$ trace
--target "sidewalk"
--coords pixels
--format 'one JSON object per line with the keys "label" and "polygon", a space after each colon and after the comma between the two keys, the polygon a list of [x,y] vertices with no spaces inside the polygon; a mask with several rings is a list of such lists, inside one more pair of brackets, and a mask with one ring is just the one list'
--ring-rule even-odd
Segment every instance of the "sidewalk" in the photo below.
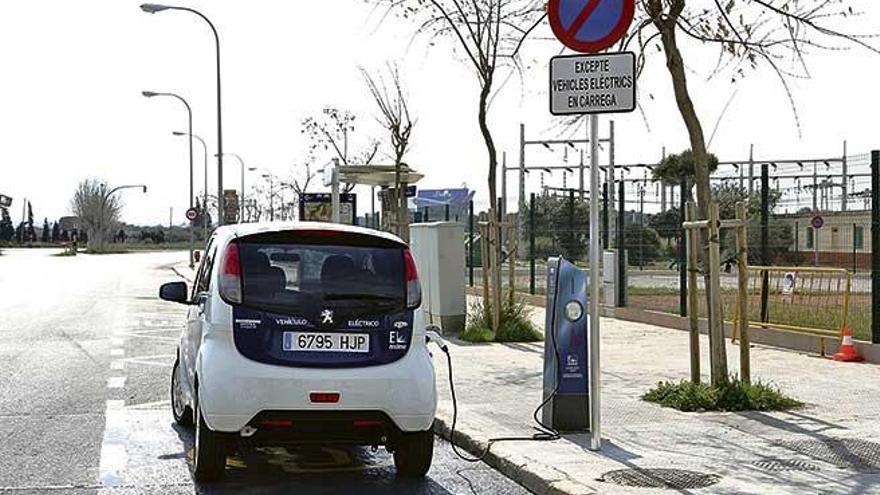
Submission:
{"label": "sidewalk", "polygon": [[[685,379],[689,374],[687,333],[643,324],[603,318],[601,327],[603,448],[601,453],[589,452],[587,435],[568,435],[557,442],[516,442],[495,444],[487,462],[536,493],[641,493],[668,493],[668,489],[630,488],[598,480],[608,471],[632,468],[662,468],[683,469],[720,476],[719,483],[693,493],[792,493],[880,493],[880,367],[861,364],[846,364],[801,354],[757,346],[752,351],[753,378],[771,381],[808,406],[786,413],[683,413],[641,401],[639,397],[658,381]],[[456,441],[476,453],[491,437],[532,435],[532,411],[541,402],[543,344],[473,344],[450,342],[459,407]],[[440,398],[436,430],[447,437],[452,412],[445,358],[435,352]],[[738,346],[727,345],[730,370],[738,370]],[[533,308],[533,320],[543,326],[543,308]],[[703,337],[703,363],[706,370],[708,341]]]}

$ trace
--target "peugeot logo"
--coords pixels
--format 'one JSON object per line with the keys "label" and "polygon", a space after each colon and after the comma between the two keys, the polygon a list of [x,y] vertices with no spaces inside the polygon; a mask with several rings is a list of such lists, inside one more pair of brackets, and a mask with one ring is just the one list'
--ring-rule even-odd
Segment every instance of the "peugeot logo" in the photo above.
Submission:
{"label": "peugeot logo", "polygon": [[329,309],[326,309],[322,311],[320,315],[322,319],[322,324],[332,324],[333,322],[333,311]]}

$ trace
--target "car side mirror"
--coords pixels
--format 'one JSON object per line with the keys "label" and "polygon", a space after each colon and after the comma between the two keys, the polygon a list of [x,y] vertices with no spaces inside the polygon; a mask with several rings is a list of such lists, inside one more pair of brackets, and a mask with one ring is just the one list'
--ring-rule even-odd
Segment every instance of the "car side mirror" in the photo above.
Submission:
{"label": "car side mirror", "polygon": [[186,282],[172,282],[163,284],[160,288],[159,295],[160,299],[167,301],[184,304],[188,304],[188,290]]}
{"label": "car side mirror", "polygon": [[200,262],[201,260],[201,251],[199,250],[195,250],[193,253],[193,258],[196,263]]}

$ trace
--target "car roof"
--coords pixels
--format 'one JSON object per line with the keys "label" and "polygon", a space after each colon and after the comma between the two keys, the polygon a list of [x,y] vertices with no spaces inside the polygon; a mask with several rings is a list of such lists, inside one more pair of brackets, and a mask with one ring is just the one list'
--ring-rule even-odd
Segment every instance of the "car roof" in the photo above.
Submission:
{"label": "car roof", "polygon": [[319,222],[302,222],[298,221],[282,222],[270,222],[242,223],[223,226],[217,228],[214,235],[225,242],[235,238],[256,234],[265,233],[291,231],[307,231],[320,230],[350,233],[372,236],[381,238],[405,245],[404,241],[397,236],[386,232],[355,226],[335,223]]}

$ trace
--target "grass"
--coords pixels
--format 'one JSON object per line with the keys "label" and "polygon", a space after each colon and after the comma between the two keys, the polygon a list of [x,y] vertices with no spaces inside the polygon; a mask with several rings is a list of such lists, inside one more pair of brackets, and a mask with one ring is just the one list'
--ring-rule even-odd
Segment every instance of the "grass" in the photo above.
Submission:
{"label": "grass", "polygon": [[[840,330],[842,304],[837,295],[823,294],[815,294],[801,299],[797,299],[794,304],[785,304],[775,297],[769,300],[769,319],[771,323],[827,329],[835,332]],[[679,314],[679,292],[677,288],[628,287],[628,305],[671,314]],[[869,295],[854,293],[851,298],[850,309],[847,323],[853,330],[855,339],[871,341],[871,307]],[[735,290],[730,288],[722,288],[725,319],[731,320],[733,314],[733,302],[735,298]],[[750,320],[757,321],[760,317],[760,297],[754,293],[750,293],[749,301],[750,311]],[[701,318],[706,316],[704,294],[701,290],[699,297]]]}
{"label": "grass", "polygon": [[499,330],[497,334],[493,332],[491,323],[492,319],[491,308],[483,304],[480,299],[471,304],[468,315],[468,323],[465,330],[461,335],[461,339],[470,342],[534,342],[543,340],[542,336],[529,319],[529,309],[523,301],[516,301],[512,304],[505,298],[501,309]]}
{"label": "grass", "polygon": [[689,381],[675,382],[662,382],[642,396],[643,400],[686,412],[723,411],[731,412],[740,411],[783,411],[803,407],[803,403],[786,395],[774,385],[760,382],[750,384],[741,381],[736,377],[732,377],[727,383],[718,387],[703,383],[695,384]]}

